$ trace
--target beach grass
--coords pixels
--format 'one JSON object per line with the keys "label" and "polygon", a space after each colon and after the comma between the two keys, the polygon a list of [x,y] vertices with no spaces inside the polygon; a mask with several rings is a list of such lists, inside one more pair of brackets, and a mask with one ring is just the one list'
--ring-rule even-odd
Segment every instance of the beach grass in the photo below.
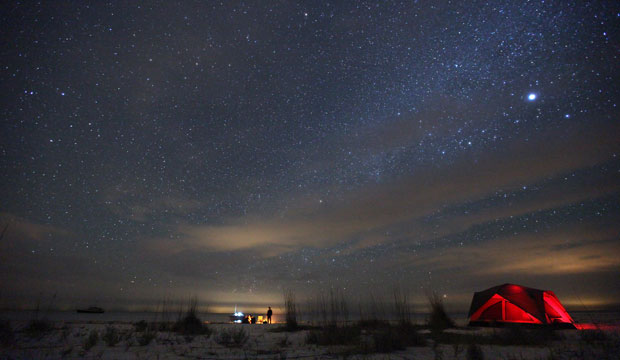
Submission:
{"label": "beach grass", "polygon": [[249,336],[246,330],[241,326],[236,326],[231,328],[225,329],[219,332],[218,336],[216,338],[216,342],[221,345],[228,347],[240,347],[244,345],[248,340]]}
{"label": "beach grass", "polygon": [[444,330],[455,326],[454,322],[448,315],[445,309],[444,303],[442,298],[438,294],[433,292],[428,296],[428,300],[430,311],[428,323],[428,326],[434,336],[437,336],[443,332]]}
{"label": "beach grass", "polygon": [[117,328],[112,326],[107,326],[104,333],[102,337],[102,339],[106,344],[108,346],[112,347],[116,345],[116,344],[120,342],[120,336],[119,332]]}
{"label": "beach grass", "polygon": [[[173,331],[183,335],[210,335],[210,330],[208,326],[198,317],[197,309],[198,301],[197,297],[193,297],[189,300],[186,312],[182,315],[180,315],[177,321],[173,326]],[[183,312],[178,312],[181,314]]]}
{"label": "beach grass", "polygon": [[298,317],[296,298],[295,293],[291,290],[287,290],[284,294],[285,321],[285,329],[288,331],[294,331],[298,329],[298,321],[297,317]]}
{"label": "beach grass", "polygon": [[99,339],[99,333],[95,330],[94,329],[89,332],[88,336],[84,339],[83,343],[83,347],[85,351],[88,351],[98,343]]}
{"label": "beach grass", "polygon": [[351,354],[391,353],[413,346],[422,346],[426,345],[426,339],[419,332],[419,327],[413,323],[412,306],[409,295],[399,287],[394,287],[391,309],[395,318],[391,320],[385,317],[389,307],[385,301],[379,301],[372,293],[367,302],[358,304],[359,314],[359,320],[351,321],[349,317],[349,311],[351,307],[344,292],[331,290],[326,294],[319,294],[311,304],[312,313],[316,314],[315,326],[307,332],[306,339],[307,344],[323,346],[345,346]]}

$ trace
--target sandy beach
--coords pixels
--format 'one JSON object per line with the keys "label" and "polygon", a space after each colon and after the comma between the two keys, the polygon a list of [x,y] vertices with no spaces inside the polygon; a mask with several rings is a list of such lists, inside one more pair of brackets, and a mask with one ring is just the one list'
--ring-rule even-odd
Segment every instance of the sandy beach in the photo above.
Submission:
{"label": "sandy beach", "polygon": [[[513,340],[510,336],[531,337],[537,337],[543,334],[525,330],[512,335],[510,329],[474,328],[461,327],[445,330],[440,337],[433,336],[430,331],[421,326],[417,331],[425,341],[425,345],[408,347],[387,353],[373,351],[363,345],[372,344],[375,328],[362,329],[359,338],[354,345],[349,344],[324,346],[309,343],[310,333],[322,330],[318,327],[310,327],[297,331],[282,331],[284,324],[205,324],[210,333],[199,335],[184,335],[173,331],[155,330],[157,326],[145,323],[78,321],[49,323],[50,328],[42,330],[38,333],[28,328],[29,322],[12,322],[13,339],[4,339],[0,353],[3,359],[54,359],[58,358],[75,359],[178,359],[182,358],[199,359],[330,359],[337,358],[360,359],[609,359],[616,359],[620,352],[620,338],[617,326],[588,330],[557,330],[545,341],[533,341],[532,345],[488,344],[501,338],[508,343]],[[472,340],[480,351],[471,353]]]}

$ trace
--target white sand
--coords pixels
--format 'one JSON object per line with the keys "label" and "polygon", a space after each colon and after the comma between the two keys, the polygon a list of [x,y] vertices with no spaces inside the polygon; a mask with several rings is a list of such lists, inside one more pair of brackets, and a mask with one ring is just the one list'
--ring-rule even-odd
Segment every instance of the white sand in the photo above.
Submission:
{"label": "white sand", "polygon": [[[198,359],[325,359],[344,358],[348,347],[333,347],[309,345],[305,342],[307,331],[289,332],[272,332],[267,330],[276,328],[281,325],[210,324],[211,336],[199,335],[186,338],[173,332],[157,332],[153,341],[144,347],[138,344],[141,333],[135,331],[133,323],[54,323],[54,329],[40,338],[32,338],[22,331],[25,323],[20,324],[14,323],[13,326],[16,331],[13,346],[0,348],[0,358],[25,359],[85,358],[90,359],[177,359],[181,358]],[[567,330],[561,332],[566,339],[554,342],[549,347],[481,346],[486,359],[547,359],[551,353],[558,359],[587,358],[596,359],[608,354],[600,352],[606,350],[582,341],[578,330]],[[386,354],[356,354],[347,356],[348,359],[436,359],[438,355],[443,359],[466,359],[467,347],[463,345],[456,347],[452,345],[439,345],[434,349],[430,340],[426,347],[412,347],[405,350]],[[249,334],[246,344],[238,347],[227,347],[218,343],[222,333],[241,328]],[[101,339],[107,326],[112,326],[119,330],[122,340],[114,346],[109,346]],[[96,345],[87,350],[84,343],[93,329],[99,333],[99,340]],[[493,330],[489,329],[470,330],[448,330],[452,332],[485,333]],[[609,335],[618,339],[617,330],[612,330]]]}

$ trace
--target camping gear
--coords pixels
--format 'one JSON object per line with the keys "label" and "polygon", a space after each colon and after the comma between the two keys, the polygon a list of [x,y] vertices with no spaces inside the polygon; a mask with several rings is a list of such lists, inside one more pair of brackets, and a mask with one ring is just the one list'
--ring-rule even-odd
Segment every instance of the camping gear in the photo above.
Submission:
{"label": "camping gear", "polygon": [[573,320],[552,291],[535,289],[515,284],[502,284],[474,294],[468,316],[470,320],[469,326],[499,326],[508,324],[541,325],[550,325],[569,328],[575,328]]}

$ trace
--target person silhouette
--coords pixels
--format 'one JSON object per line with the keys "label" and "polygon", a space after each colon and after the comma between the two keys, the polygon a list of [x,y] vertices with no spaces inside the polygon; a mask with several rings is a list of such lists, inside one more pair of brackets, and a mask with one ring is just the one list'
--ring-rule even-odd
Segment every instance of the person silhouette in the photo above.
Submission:
{"label": "person silhouette", "polygon": [[273,312],[270,306],[267,312],[267,319],[269,324],[271,324],[272,320],[271,321]]}

